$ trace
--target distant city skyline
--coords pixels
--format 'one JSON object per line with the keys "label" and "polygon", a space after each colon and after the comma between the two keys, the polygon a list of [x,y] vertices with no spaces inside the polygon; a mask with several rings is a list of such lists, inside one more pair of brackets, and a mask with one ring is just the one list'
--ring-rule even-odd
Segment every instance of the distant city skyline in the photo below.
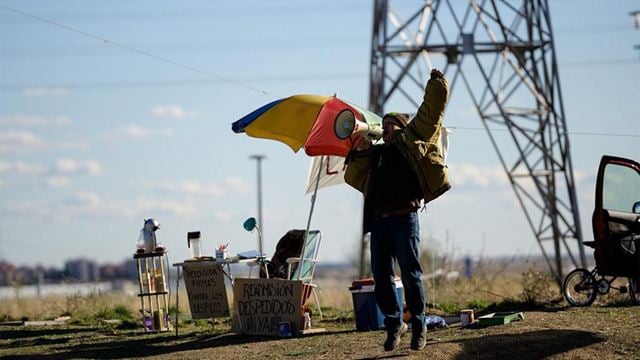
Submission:
{"label": "distant city skyline", "polygon": [[67,282],[72,283],[80,282],[78,283],[120,280],[137,280],[137,266],[134,259],[126,259],[119,263],[99,263],[95,260],[84,258],[77,258],[73,259],[65,259],[63,267],[47,266],[43,266],[39,264],[17,266],[10,262],[0,259],[0,286],[32,285],[42,283],[46,284]]}

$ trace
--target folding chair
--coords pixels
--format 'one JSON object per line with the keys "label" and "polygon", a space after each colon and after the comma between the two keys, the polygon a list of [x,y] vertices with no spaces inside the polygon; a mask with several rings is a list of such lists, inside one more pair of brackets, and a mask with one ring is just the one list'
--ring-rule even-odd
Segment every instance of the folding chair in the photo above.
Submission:
{"label": "folding chair", "polygon": [[[305,247],[301,252],[301,257],[292,257],[287,259],[288,267],[287,278],[291,280],[302,280],[304,285],[303,304],[305,303],[309,296],[309,291],[313,294],[318,310],[320,319],[322,319],[322,313],[316,291],[317,285],[312,282],[318,260],[318,254],[321,238],[321,232],[318,230],[311,230],[309,232]],[[297,263],[298,265],[294,269],[292,265]]]}

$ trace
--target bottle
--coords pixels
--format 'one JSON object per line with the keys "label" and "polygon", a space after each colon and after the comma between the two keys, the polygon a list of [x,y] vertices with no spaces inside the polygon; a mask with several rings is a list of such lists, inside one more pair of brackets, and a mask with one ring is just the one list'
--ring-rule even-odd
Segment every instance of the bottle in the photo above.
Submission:
{"label": "bottle", "polygon": [[148,287],[148,292],[151,293],[155,292],[155,283],[154,285],[155,280],[153,272],[153,270],[149,270],[146,272],[146,276]]}
{"label": "bottle", "polygon": [[158,269],[157,269],[155,273],[155,280],[154,287],[155,285],[155,290],[159,292],[165,292],[166,290],[162,270]]}
{"label": "bottle", "polygon": [[306,330],[311,328],[311,320],[309,312],[305,312],[304,315],[304,329]]}

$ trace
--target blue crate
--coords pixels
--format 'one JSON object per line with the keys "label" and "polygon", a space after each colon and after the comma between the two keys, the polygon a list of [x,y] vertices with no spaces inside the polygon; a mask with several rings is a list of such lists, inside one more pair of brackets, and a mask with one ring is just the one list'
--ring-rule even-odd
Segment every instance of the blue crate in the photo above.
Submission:
{"label": "blue crate", "polygon": [[[384,329],[384,317],[379,308],[376,302],[374,291],[375,285],[372,280],[361,280],[353,282],[353,286],[349,288],[352,294],[357,331],[366,331]],[[396,281],[396,296],[401,309],[403,302],[403,288],[400,281]]]}

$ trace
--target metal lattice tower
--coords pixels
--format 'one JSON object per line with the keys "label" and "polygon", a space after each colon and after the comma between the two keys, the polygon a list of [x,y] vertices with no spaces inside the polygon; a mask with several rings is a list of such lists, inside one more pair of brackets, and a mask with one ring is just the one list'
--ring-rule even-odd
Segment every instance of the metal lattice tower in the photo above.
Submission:
{"label": "metal lattice tower", "polygon": [[454,97],[456,84],[461,82],[468,92],[502,164],[530,226],[554,277],[560,283],[563,277],[563,261],[571,261],[574,267],[585,266],[585,259],[567,131],[554,45],[548,0],[468,0],[443,0],[409,1],[376,0],[374,5],[369,106],[374,112],[383,113],[386,102],[398,98],[418,108],[430,69],[437,66],[446,73]]}

